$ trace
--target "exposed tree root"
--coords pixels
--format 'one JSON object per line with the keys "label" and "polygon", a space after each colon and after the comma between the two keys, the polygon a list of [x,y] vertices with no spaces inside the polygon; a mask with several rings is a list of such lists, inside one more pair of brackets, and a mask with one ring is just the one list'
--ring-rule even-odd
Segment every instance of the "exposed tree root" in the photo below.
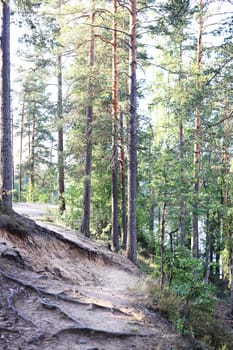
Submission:
{"label": "exposed tree root", "polygon": [[70,320],[77,324],[77,326],[84,328],[86,327],[78,320],[74,318],[70,315],[62,308],[59,305],[48,302],[50,301],[44,300],[40,300],[41,304],[46,308],[52,310],[50,309],[54,309],[56,310],[60,313],[65,316]]}
{"label": "exposed tree root", "polygon": [[144,337],[152,336],[152,334],[143,334],[135,332],[117,332],[104,330],[92,328],[90,327],[79,327],[75,326],[73,327],[69,327],[61,329],[52,335],[54,337],[61,335],[64,333],[79,333],[81,332],[88,335],[88,334],[92,336],[95,335],[100,335],[105,337],[113,337],[117,338],[117,337],[121,338],[126,337],[133,337],[137,336]]}
{"label": "exposed tree root", "polygon": [[89,310],[100,309],[104,310],[109,311],[114,314],[118,314],[130,317],[134,316],[133,315],[124,311],[123,311],[119,308],[114,307],[110,307],[99,304],[94,303],[92,302],[88,303],[85,304],[89,305],[90,305],[90,306]]}
{"label": "exposed tree root", "polygon": [[19,333],[19,330],[13,328],[3,327],[5,326],[0,326],[0,332],[7,332],[11,333],[9,332],[15,333]]}
{"label": "exposed tree root", "polygon": [[[75,323],[75,326],[68,327],[60,330],[53,334],[52,333],[52,337],[58,336],[66,332],[73,332],[71,333],[81,332],[93,336],[93,334],[97,335],[101,335],[107,337],[133,337],[137,336],[144,337],[150,336],[153,334],[141,334],[136,332],[116,332],[98,329],[97,329],[83,325],[80,321],[74,318],[70,315],[62,308],[58,305],[50,302],[46,300],[41,300],[41,304],[48,309],[54,309],[66,317],[70,320]],[[67,299],[60,295],[45,291],[42,289],[26,282],[0,270],[0,274],[6,278],[34,291],[35,291],[40,295],[42,294],[51,296],[62,299],[67,301]],[[9,295],[8,299],[8,303],[12,310],[16,312],[18,316],[25,320],[27,322],[36,327],[32,320],[28,318],[25,314],[16,308],[14,304],[14,300],[17,293],[16,289],[11,289],[10,297]],[[108,310],[115,311],[120,311],[117,309],[103,306],[103,307],[97,304],[93,304],[82,302],[78,302],[74,299],[68,298],[68,300],[79,304],[90,305]],[[125,314],[128,316],[132,316],[131,314]]]}
{"label": "exposed tree root", "polygon": [[35,334],[28,342],[28,344],[40,344],[45,338],[45,334],[43,333],[37,333],[39,334]]}
{"label": "exposed tree root", "polygon": [[23,268],[25,267],[23,259],[21,255],[17,250],[9,248],[4,248],[6,249],[3,249],[0,255],[2,255],[0,256],[9,260],[13,260],[16,264]]}
{"label": "exposed tree root", "polygon": [[23,286],[23,287],[31,289],[37,292],[38,294],[43,293],[47,295],[48,293],[44,292],[41,288],[35,286],[27,282],[17,278],[17,277],[11,275],[1,270],[0,269],[0,274],[4,277],[12,281],[17,283],[18,284]]}
{"label": "exposed tree root", "polygon": [[16,277],[9,274],[1,270],[0,269],[0,274],[6,278],[19,284],[26,288],[28,288],[36,292],[40,295],[45,295],[49,296],[54,297],[63,301],[70,302],[75,304],[84,305],[90,306],[90,310],[97,308],[109,311],[113,313],[116,313],[131,317],[134,317],[133,314],[125,312],[118,308],[114,307],[110,307],[95,303],[91,302],[87,302],[78,300],[75,298],[68,297],[60,293],[53,293],[45,290],[39,287],[33,285]]}
{"label": "exposed tree root", "polygon": [[16,290],[11,288],[10,291],[10,293],[7,298],[8,304],[8,305],[17,315],[28,323],[35,327],[36,327],[36,324],[29,318],[20,310],[14,305],[14,301],[17,294],[17,292]]}

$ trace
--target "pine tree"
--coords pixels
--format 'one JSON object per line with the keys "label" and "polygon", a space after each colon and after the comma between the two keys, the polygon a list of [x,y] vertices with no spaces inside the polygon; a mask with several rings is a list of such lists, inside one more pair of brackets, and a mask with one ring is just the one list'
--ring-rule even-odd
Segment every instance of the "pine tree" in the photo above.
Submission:
{"label": "pine tree", "polygon": [[137,180],[136,182],[137,174],[137,89],[136,68],[137,60],[136,37],[137,13],[137,0],[132,0],[130,3],[130,41],[129,45],[130,49],[130,56],[129,61],[130,71],[129,75],[130,77],[129,100],[129,134],[128,138],[129,146],[129,156],[128,175],[128,224],[127,247],[127,255],[128,259],[135,263],[137,262],[137,244],[136,211],[136,194]]}
{"label": "pine tree", "polygon": [[[58,195],[59,207],[59,211],[62,216],[66,208],[64,193],[65,193],[65,185],[64,162],[64,129],[63,125],[64,121],[63,114],[63,87],[62,64],[62,55],[58,50],[57,59],[57,109],[58,137],[57,135],[58,141],[57,159],[58,163]],[[58,2],[58,8],[59,12],[61,11],[62,1],[60,0]],[[58,35],[61,29],[58,28]]]}
{"label": "pine tree", "polygon": [[[85,165],[84,182],[83,205],[83,210],[82,221],[80,230],[86,237],[90,237],[90,216],[91,194],[91,184],[92,162],[92,134],[93,112],[93,103],[94,87],[90,77],[88,83],[88,89],[87,93],[88,95],[88,104],[86,112],[86,150]],[[95,47],[94,49],[95,41],[94,23],[95,21],[95,0],[91,0],[91,4],[90,25],[91,23],[90,35],[89,58],[88,64],[90,69],[91,70],[94,65],[95,61]]]}
{"label": "pine tree", "polygon": [[12,144],[12,129],[10,93],[10,24],[10,7],[9,2],[1,1],[1,149],[0,185],[1,199],[8,207],[12,207],[13,174]]}
{"label": "pine tree", "polygon": [[119,248],[118,223],[118,127],[119,123],[118,90],[118,58],[117,31],[118,27],[117,20],[117,1],[113,0],[113,30],[112,57],[113,55],[112,62],[112,119],[113,117],[112,124],[112,171],[112,238],[114,251],[118,252]]}

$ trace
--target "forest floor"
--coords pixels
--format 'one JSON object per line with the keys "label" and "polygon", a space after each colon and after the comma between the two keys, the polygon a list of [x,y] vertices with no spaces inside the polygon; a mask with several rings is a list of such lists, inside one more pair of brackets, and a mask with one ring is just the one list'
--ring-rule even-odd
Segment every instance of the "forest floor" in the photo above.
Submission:
{"label": "forest floor", "polygon": [[[31,223],[30,232],[26,235],[12,232],[14,231],[4,218],[0,227],[0,350],[6,350],[128,350],[132,349],[141,350],[171,350],[192,349],[189,343],[183,338],[178,335],[171,326],[159,313],[147,308],[143,289],[146,284],[146,276],[135,266],[124,257],[110,251],[101,244],[85,238],[77,233],[49,223],[42,222],[35,224]],[[18,209],[21,214],[30,214],[30,209],[25,207],[26,211]],[[48,230],[40,229],[39,224],[45,226]]]}

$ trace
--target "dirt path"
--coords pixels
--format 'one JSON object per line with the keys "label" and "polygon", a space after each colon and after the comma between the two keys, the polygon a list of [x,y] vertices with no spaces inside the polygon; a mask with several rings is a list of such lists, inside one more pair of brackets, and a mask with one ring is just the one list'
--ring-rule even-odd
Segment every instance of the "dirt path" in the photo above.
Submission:
{"label": "dirt path", "polygon": [[141,286],[145,283],[145,277],[136,267],[123,257],[109,251],[101,245],[84,238],[76,233],[47,223],[43,224],[57,233],[32,233],[25,238],[20,238],[4,229],[0,230],[1,235],[0,248],[0,306],[0,349],[17,350],[114,350],[143,349],[147,350],[158,349],[164,350],[173,349],[191,349],[184,346],[184,340],[175,334],[169,324],[159,315],[148,310],[144,305]]}
{"label": "dirt path", "polygon": [[24,215],[33,219],[34,220],[42,220],[44,221],[46,217],[48,217],[50,212],[53,212],[57,210],[57,205],[50,204],[44,203],[33,203],[15,202],[17,203],[13,203],[13,207],[16,212],[22,215]]}

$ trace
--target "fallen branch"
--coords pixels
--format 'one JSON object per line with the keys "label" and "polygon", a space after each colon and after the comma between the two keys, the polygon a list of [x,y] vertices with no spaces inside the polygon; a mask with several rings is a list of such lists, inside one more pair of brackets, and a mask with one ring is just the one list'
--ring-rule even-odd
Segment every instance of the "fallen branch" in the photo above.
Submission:
{"label": "fallen branch", "polygon": [[8,297],[7,298],[8,304],[11,309],[21,318],[27,322],[35,327],[36,327],[36,324],[29,318],[20,310],[14,305],[14,301],[17,293],[15,289],[10,288],[10,293]]}

